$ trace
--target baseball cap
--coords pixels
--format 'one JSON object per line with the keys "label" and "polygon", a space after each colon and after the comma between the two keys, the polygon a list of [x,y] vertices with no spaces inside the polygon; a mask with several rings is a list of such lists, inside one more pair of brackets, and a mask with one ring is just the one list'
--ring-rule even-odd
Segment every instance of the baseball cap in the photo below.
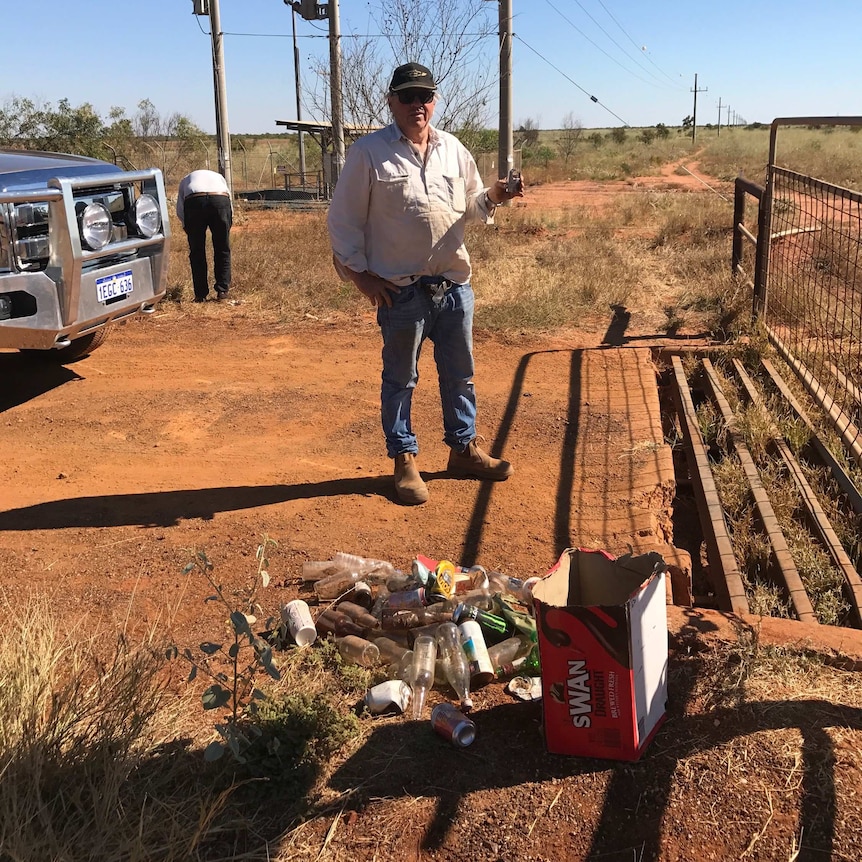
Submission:
{"label": "baseball cap", "polygon": [[410,62],[397,67],[394,71],[390,86],[390,93],[412,88],[422,88],[432,90],[436,90],[437,85],[430,70],[424,66],[417,63]]}

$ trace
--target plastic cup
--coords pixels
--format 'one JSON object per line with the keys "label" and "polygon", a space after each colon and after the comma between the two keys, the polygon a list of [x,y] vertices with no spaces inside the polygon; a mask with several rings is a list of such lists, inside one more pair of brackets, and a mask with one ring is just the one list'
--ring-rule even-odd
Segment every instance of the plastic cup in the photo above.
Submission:
{"label": "plastic cup", "polygon": [[317,632],[308,604],[304,600],[298,599],[285,604],[281,610],[282,619],[285,623],[292,638],[299,647],[309,646],[316,640]]}

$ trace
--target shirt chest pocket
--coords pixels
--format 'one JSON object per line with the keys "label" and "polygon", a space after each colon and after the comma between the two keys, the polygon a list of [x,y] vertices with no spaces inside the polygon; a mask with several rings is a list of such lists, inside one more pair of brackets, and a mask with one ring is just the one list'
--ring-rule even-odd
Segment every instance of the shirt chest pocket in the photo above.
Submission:
{"label": "shirt chest pocket", "polygon": [[429,190],[432,200],[446,209],[461,214],[466,210],[466,191],[465,182],[462,177],[444,174],[440,174],[429,178]]}
{"label": "shirt chest pocket", "polygon": [[466,209],[466,197],[465,182],[462,177],[429,171],[425,174],[425,186],[419,177],[412,178],[406,174],[378,171],[375,176],[375,194],[379,194],[381,200],[386,207],[396,207],[403,212],[443,212],[462,214]]}
{"label": "shirt chest pocket", "polygon": [[375,193],[379,194],[385,206],[392,206],[401,209],[414,209],[417,203],[411,199],[410,184],[409,177],[405,174],[377,172],[375,178],[374,189]]}

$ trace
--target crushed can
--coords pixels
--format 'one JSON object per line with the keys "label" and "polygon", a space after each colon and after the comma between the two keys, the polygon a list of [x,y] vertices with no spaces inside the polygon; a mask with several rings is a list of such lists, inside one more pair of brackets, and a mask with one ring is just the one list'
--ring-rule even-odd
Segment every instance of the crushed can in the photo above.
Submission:
{"label": "crushed can", "polygon": [[456,747],[463,748],[472,744],[476,735],[476,725],[453,705],[448,703],[436,704],[432,710],[431,717],[431,722],[433,730]]}
{"label": "crushed can", "polygon": [[391,713],[403,713],[411,699],[411,687],[401,679],[395,679],[382,682],[370,688],[367,692],[363,702],[369,713],[376,715]]}

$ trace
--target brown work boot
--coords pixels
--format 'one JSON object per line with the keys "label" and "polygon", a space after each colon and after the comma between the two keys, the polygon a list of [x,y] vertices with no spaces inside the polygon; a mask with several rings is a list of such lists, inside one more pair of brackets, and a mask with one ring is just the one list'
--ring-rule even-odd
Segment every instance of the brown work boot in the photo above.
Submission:
{"label": "brown work boot", "polygon": [[450,452],[447,469],[454,476],[496,480],[505,480],[513,474],[514,470],[511,464],[507,461],[491,457],[478,446],[476,440],[472,440],[463,452],[459,452],[452,448]]}
{"label": "brown work boot", "polygon": [[426,484],[421,477],[415,463],[415,455],[411,453],[403,453],[394,457],[394,474],[396,494],[402,503],[414,505],[425,503],[429,496]]}

